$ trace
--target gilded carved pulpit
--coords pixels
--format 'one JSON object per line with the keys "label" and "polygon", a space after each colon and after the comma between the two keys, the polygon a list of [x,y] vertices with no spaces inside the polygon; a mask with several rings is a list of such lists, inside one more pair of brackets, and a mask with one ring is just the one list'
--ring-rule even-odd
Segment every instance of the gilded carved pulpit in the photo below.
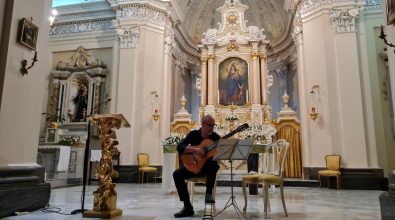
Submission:
{"label": "gilded carved pulpit", "polygon": [[118,145],[115,129],[130,127],[130,125],[122,114],[106,114],[102,115],[94,115],[92,119],[99,127],[99,137],[101,141],[102,155],[99,166],[95,169],[99,177],[99,188],[93,192],[94,198],[93,210],[88,210],[83,213],[83,217],[90,218],[111,218],[122,215],[122,210],[116,207],[117,201],[117,193],[115,189],[115,185],[112,181],[113,166],[112,161],[112,156],[119,153],[119,152],[116,146]]}

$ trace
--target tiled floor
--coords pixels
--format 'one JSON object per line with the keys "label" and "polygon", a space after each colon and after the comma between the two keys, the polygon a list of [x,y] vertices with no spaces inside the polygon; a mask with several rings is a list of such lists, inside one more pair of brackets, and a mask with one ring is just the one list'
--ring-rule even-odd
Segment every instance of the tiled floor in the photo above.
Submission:
{"label": "tiled floor", "polygon": [[[272,209],[268,216],[268,219],[285,219],[289,220],[308,219],[314,220],[321,219],[336,220],[369,219],[381,219],[379,203],[379,196],[382,191],[338,190],[319,188],[285,187],[285,194],[286,204],[289,216],[285,218],[278,189],[270,193],[270,201]],[[177,194],[164,194],[161,190],[161,183],[156,184],[118,184],[116,190],[118,193],[118,202],[117,207],[123,210],[123,215],[114,219],[125,220],[174,219],[173,214],[182,208],[182,204],[179,200]],[[54,211],[58,207],[62,213],[69,213],[73,210],[80,208],[80,199],[82,187],[71,187],[69,188],[53,189],[51,193],[50,205]],[[63,215],[56,213],[45,213],[40,210],[30,213],[23,213],[24,215],[9,217],[4,219],[46,220],[53,219],[83,219],[81,214],[71,215]],[[264,219],[263,206],[263,199],[261,195],[248,197],[248,206],[246,214],[248,219]],[[202,219],[204,210],[203,201],[205,188],[199,185],[194,200],[195,217],[191,218],[182,218],[185,219]],[[222,210],[230,197],[231,187],[218,187],[216,197],[217,212]],[[214,219],[243,219],[242,217],[238,217],[233,206],[230,206]],[[93,197],[92,193],[98,186],[88,186],[86,195],[85,208],[91,209],[93,205]],[[234,190],[238,206],[242,211],[244,204],[242,192],[240,187],[236,187]]]}

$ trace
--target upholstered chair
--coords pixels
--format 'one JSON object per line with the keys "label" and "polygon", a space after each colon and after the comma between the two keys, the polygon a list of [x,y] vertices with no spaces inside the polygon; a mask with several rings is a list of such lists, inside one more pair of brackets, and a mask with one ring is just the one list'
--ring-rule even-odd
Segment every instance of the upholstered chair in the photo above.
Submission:
{"label": "upholstered chair", "polygon": [[[139,153],[138,152],[137,157],[139,168],[139,182],[143,183],[144,181],[144,174],[147,173],[154,173],[156,177],[157,173],[157,169],[158,168],[149,166],[149,155],[146,153]],[[148,174],[147,176],[147,182],[148,180]],[[156,178],[155,179],[154,177],[155,181],[156,183]]]}
{"label": "upholstered chair", "polygon": [[289,148],[289,143],[284,139],[280,139],[275,142],[272,146],[273,156],[274,160],[274,170],[268,173],[247,175],[243,177],[242,186],[245,204],[243,210],[245,213],[247,206],[247,195],[246,188],[247,184],[252,184],[250,183],[258,184],[262,184],[263,188],[264,210],[264,215],[267,219],[268,206],[270,210],[269,193],[269,185],[278,185],[280,189],[281,198],[285,216],[288,216],[285,203],[283,186],[284,182],[283,180],[284,176],[284,166],[287,155]]}
{"label": "upholstered chair", "polygon": [[[337,181],[337,189],[340,189],[341,187],[341,174],[340,170],[341,156],[339,155],[333,154],[331,155],[327,155],[325,156],[326,164],[326,169],[318,172],[320,187],[322,186],[321,181],[321,176],[327,176],[325,177],[335,176]],[[328,181],[328,186],[329,184],[329,179]]]}

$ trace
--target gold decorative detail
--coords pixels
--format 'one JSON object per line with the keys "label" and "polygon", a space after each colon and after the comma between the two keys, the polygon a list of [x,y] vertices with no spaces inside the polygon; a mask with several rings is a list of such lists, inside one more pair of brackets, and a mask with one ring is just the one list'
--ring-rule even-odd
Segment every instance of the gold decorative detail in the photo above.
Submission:
{"label": "gold decorative detail", "polygon": [[102,153],[100,164],[96,169],[99,180],[99,188],[93,192],[94,198],[93,210],[89,210],[83,213],[83,217],[94,218],[110,218],[122,215],[122,210],[116,208],[117,197],[117,193],[115,190],[115,185],[112,181],[113,168],[112,159],[113,155],[120,153],[116,147],[118,143],[114,129],[118,129],[122,127],[130,127],[130,125],[122,115],[118,114],[112,115],[94,115],[92,120],[99,126],[99,137],[101,141]]}
{"label": "gold decorative detail", "polygon": [[201,57],[201,60],[202,64],[206,63],[208,59],[207,57]]}
{"label": "gold decorative detail", "polygon": [[253,59],[257,59],[259,55],[260,54],[256,51],[255,51],[251,53],[251,55]]}
{"label": "gold decorative detail", "polygon": [[233,14],[231,15],[229,15],[227,19],[230,25],[231,24],[236,24],[238,19],[238,16]]}
{"label": "gold decorative detail", "polygon": [[267,54],[266,53],[262,53],[259,55],[261,59],[266,60],[267,60]]}
{"label": "gold decorative detail", "polygon": [[236,43],[236,42],[232,40],[232,42],[231,40],[227,47],[227,50],[229,51],[236,50],[234,51],[239,51],[239,47]]}
{"label": "gold decorative detail", "polygon": [[216,55],[210,54],[209,54],[207,58],[209,60],[207,61],[211,61],[214,60],[215,56]]}

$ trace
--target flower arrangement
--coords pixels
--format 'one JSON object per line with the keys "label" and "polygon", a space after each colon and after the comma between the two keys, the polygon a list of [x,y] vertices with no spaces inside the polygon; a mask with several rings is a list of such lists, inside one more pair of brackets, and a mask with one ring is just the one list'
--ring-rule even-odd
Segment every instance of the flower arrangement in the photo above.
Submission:
{"label": "flower arrangement", "polygon": [[239,116],[236,114],[232,112],[232,113],[226,116],[225,119],[227,121],[234,121],[239,119]]}
{"label": "flower arrangement", "polygon": [[63,136],[58,143],[59,145],[63,145],[68,146],[73,145],[76,141],[75,137],[71,136]]}
{"label": "flower arrangement", "polygon": [[254,139],[254,140],[259,142],[266,139],[265,136],[269,135],[271,136],[275,134],[276,130],[271,126],[268,126],[258,122],[254,121],[251,123],[250,123],[248,128],[244,130],[242,134],[244,138],[249,139]]}
{"label": "flower arrangement", "polygon": [[185,138],[185,135],[178,133],[173,132],[168,135],[170,136],[167,136],[162,142],[161,140],[162,145],[177,145],[181,140]]}

